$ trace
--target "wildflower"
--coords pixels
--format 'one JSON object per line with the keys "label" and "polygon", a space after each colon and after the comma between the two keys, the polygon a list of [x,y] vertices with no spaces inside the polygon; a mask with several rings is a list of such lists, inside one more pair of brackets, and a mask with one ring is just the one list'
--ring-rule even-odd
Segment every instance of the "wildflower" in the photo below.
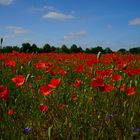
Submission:
{"label": "wildflower", "polygon": [[77,72],[84,72],[85,70],[84,65],[79,65],[79,67],[78,65],[74,71]]}
{"label": "wildflower", "polygon": [[120,91],[124,91],[126,88],[126,84],[124,82],[120,87]]}
{"label": "wildflower", "polygon": [[73,84],[74,87],[80,86],[82,81],[81,80],[80,78],[76,78]]}
{"label": "wildflower", "polygon": [[129,96],[135,94],[135,90],[134,87],[128,87],[126,90],[127,95]]}
{"label": "wildflower", "polygon": [[18,75],[13,78],[12,77],[12,81],[16,84],[16,87],[22,86],[25,80],[25,77],[22,75]]}
{"label": "wildflower", "polygon": [[26,135],[27,134],[31,131],[31,128],[27,127],[26,128],[25,127],[23,131]]}
{"label": "wildflower", "polygon": [[94,79],[96,78],[92,79],[91,84],[91,86],[97,88],[95,87],[100,87],[104,86],[104,83],[102,79]]}
{"label": "wildflower", "polygon": [[48,110],[48,106],[46,105],[41,104],[39,107],[39,110],[42,112],[47,112]]}
{"label": "wildflower", "polygon": [[100,91],[105,92],[110,92],[115,88],[110,84],[106,84],[106,85],[99,87]]}
{"label": "wildflower", "polygon": [[138,132],[139,130],[139,128],[133,127],[132,126],[132,130],[131,128],[132,132]]}
{"label": "wildflower", "polygon": [[112,70],[111,69],[103,70],[105,69],[97,71],[96,70],[96,74],[100,77],[102,78],[110,76],[112,74]]}
{"label": "wildflower", "polygon": [[87,59],[86,64],[88,67],[92,67],[93,64],[97,64],[98,63],[98,59],[96,58],[97,59],[88,60]]}
{"label": "wildflower", "polygon": [[10,116],[14,115],[15,114],[15,110],[11,108],[7,110],[9,111],[6,113]]}
{"label": "wildflower", "polygon": [[8,96],[9,92],[7,88],[7,86],[0,85],[0,98],[2,98],[4,100],[8,100]]}
{"label": "wildflower", "polygon": [[43,77],[40,76],[36,76],[36,79],[39,80]]}
{"label": "wildflower", "polygon": [[6,60],[6,64],[5,62],[6,66],[8,66],[15,67],[16,65],[16,61],[12,60]]}
{"label": "wildflower", "polygon": [[12,54],[17,55],[19,54],[19,52],[14,50],[13,49]]}
{"label": "wildflower", "polygon": [[59,79],[53,78],[55,79],[52,79],[48,85],[48,86],[52,88],[56,88],[60,82],[60,77]]}
{"label": "wildflower", "polygon": [[59,70],[59,72],[57,72],[63,76],[66,74],[66,71],[62,70]]}
{"label": "wildflower", "polygon": [[118,74],[113,74],[112,78],[112,82],[113,81],[121,80],[122,76]]}
{"label": "wildflower", "polygon": [[45,62],[39,62],[36,64],[33,65],[38,69],[42,70],[46,69],[46,65]]}
{"label": "wildflower", "polygon": [[108,117],[110,118],[108,119],[112,119],[113,115],[112,113],[109,113]]}
{"label": "wildflower", "polygon": [[40,93],[44,95],[47,95],[51,93],[52,91],[50,87],[51,86],[46,85],[42,85],[40,88]]}
{"label": "wildflower", "polygon": [[128,72],[128,75],[131,77],[137,74],[140,74],[140,68],[136,68]]}
{"label": "wildflower", "polygon": [[74,101],[78,100],[77,99],[77,94],[75,94],[77,93],[73,94],[72,99]]}

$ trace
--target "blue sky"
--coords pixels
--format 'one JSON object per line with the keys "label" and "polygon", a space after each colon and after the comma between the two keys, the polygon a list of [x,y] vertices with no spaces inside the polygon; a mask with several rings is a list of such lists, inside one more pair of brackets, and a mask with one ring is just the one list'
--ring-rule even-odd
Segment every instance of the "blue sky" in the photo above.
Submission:
{"label": "blue sky", "polygon": [[66,44],[69,48],[72,44],[76,44],[83,48],[87,48],[96,47],[98,44],[104,48],[109,47],[113,50],[117,50],[121,48],[125,48],[127,49],[133,47],[140,46],[140,0],[0,0],[0,37],[3,37],[4,39],[3,45],[17,45],[20,47],[22,43],[26,42],[35,43],[41,48],[46,42],[59,48],[62,44]]}

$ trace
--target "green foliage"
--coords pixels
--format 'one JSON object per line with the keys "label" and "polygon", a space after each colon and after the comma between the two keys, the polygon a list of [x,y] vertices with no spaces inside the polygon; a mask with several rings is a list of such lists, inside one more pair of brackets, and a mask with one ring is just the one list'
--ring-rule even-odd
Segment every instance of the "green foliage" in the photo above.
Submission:
{"label": "green foliage", "polygon": [[21,49],[22,52],[31,52],[32,50],[31,44],[29,43],[23,43]]}
{"label": "green foliage", "polygon": [[67,47],[67,46],[63,44],[61,48],[61,51],[65,53],[70,53],[70,51]]}
{"label": "green foliage", "polygon": [[43,51],[46,53],[51,52],[51,46],[49,44],[45,44],[43,47]]}
{"label": "green foliage", "polygon": [[73,53],[77,53],[78,52],[78,48],[76,44],[73,44],[70,49],[70,52]]}
{"label": "green foliage", "polygon": [[140,47],[136,47],[134,48],[130,48],[129,51],[130,53],[135,54],[139,54],[140,52]]}
{"label": "green foliage", "polygon": [[[100,46],[90,48],[86,48],[84,51],[83,49],[80,45],[79,47],[75,44],[74,44],[69,48],[64,44],[60,47],[51,46],[51,45],[47,43],[42,47],[37,47],[37,45],[33,43],[31,46],[31,44],[27,42],[28,43],[23,43],[21,48],[20,48],[17,46],[3,46],[2,48],[3,38],[1,38],[0,53],[6,52],[9,53],[7,52],[12,52],[13,50],[21,52],[39,53],[47,53],[51,52],[62,53],[79,53],[83,52],[88,53],[98,54],[98,52],[101,52],[103,54],[108,53],[112,53],[113,51],[108,47],[104,49]],[[117,51],[119,53],[126,53],[139,54],[140,52],[140,47],[133,47],[135,48],[130,48],[128,52],[126,49],[122,48]]]}
{"label": "green foliage", "polygon": [[127,53],[128,51],[126,49],[122,48],[117,51],[119,53]]}

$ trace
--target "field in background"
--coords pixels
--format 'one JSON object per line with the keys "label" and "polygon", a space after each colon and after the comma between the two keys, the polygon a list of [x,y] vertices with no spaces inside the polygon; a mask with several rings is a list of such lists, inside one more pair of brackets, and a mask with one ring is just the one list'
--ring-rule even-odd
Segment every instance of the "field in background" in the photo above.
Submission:
{"label": "field in background", "polygon": [[25,53],[20,53],[13,51],[12,53],[4,54],[0,54],[0,136],[1,140],[27,140],[67,140],[75,140],[108,139],[106,140],[124,139],[128,140],[134,138],[140,139],[140,81],[140,55],[111,53],[112,54],[90,54],[80,53],[76,54],[52,53],[35,54]]}

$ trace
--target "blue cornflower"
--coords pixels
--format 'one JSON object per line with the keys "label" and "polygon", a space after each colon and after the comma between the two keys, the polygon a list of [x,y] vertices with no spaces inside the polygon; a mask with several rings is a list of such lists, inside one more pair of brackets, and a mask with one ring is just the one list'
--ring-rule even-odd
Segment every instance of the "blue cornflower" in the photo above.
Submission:
{"label": "blue cornflower", "polygon": [[31,128],[27,127],[26,128],[25,127],[23,131],[26,135],[27,134],[31,131]]}
{"label": "blue cornflower", "polygon": [[131,128],[132,132],[138,132],[139,130],[139,128],[133,127],[132,126],[132,130]]}
{"label": "blue cornflower", "polygon": [[113,116],[113,114],[111,113],[107,116],[111,119]]}

